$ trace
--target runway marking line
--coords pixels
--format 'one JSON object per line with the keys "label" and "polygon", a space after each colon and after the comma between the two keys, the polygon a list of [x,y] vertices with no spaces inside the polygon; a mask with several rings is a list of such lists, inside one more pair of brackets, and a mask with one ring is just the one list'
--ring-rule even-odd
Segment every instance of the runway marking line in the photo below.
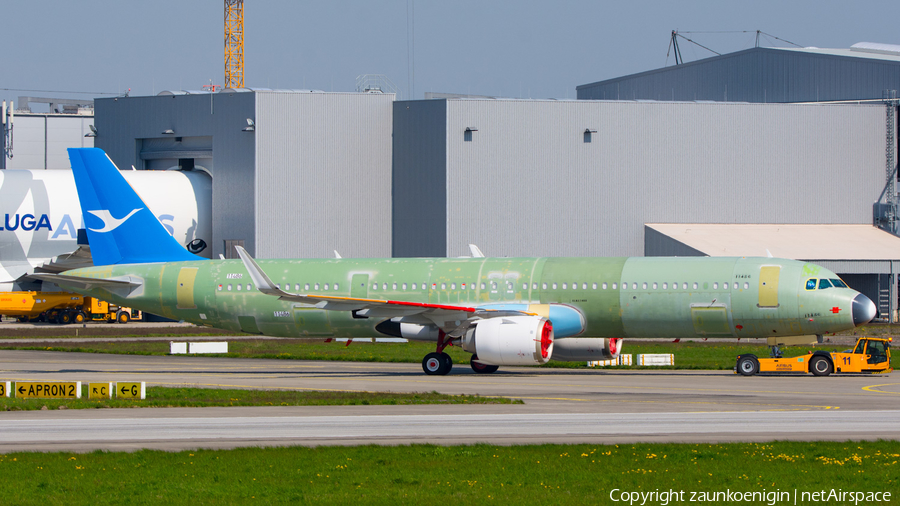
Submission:
{"label": "runway marking line", "polygon": [[894,392],[878,390],[876,389],[879,387],[893,386],[900,385],[900,383],[889,383],[887,384],[870,385],[868,386],[862,387],[862,390],[869,392],[883,394],[896,395],[900,395],[900,392]]}

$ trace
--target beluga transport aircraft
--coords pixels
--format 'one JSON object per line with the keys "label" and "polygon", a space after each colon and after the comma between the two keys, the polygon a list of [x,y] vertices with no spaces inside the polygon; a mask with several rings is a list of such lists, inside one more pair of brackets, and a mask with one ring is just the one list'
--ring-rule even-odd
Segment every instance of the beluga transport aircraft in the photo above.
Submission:
{"label": "beluga transport aircraft", "polygon": [[68,149],[96,267],[82,268],[43,277],[71,290],[166,317],[225,329],[274,336],[363,338],[381,334],[436,343],[436,350],[422,359],[426,374],[448,374],[453,364],[443,348],[457,345],[472,354],[470,365],[478,373],[496,372],[498,366],[543,364],[550,360],[580,361],[615,358],[621,350],[621,337],[676,338],[703,336],[741,338],[822,334],[850,329],[873,320],[876,308],[870,299],[845,285],[835,273],[811,263],[774,258],[646,257],[624,258],[440,258],[255,260],[239,247],[240,260],[205,260],[190,253],[169,235],[122,177],[108,156],[98,148]]}

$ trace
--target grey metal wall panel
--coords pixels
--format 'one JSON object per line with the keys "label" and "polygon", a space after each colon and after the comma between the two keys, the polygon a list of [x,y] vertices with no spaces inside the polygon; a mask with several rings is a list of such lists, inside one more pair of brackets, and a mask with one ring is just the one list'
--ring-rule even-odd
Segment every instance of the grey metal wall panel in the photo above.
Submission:
{"label": "grey metal wall panel", "polygon": [[862,53],[857,57],[811,53],[771,48],[754,48],[738,52],[618,78],[577,86],[577,98],[596,100],[662,100],[671,101],[700,100],[775,103],[850,100],[881,98],[883,90],[900,90],[900,62],[868,58]]}
{"label": "grey metal wall panel", "polygon": [[331,257],[335,249],[345,257],[389,257],[391,252],[391,156],[392,94],[334,93],[287,93],[258,91],[257,95],[256,140],[257,255],[264,258],[311,257]]}
{"label": "grey metal wall panel", "polygon": [[393,257],[414,257],[445,256],[447,252],[446,237],[447,216],[446,211],[446,155],[447,149],[446,126],[446,100],[427,100],[419,101],[396,102],[394,106],[393,129],[393,242]]}
{"label": "grey metal wall panel", "polygon": [[[215,94],[179,95],[99,99],[95,100],[95,125],[99,131],[94,144],[103,149],[120,168],[135,167],[142,170],[146,162],[140,156],[143,140],[206,137],[211,135],[214,163],[212,183],[213,257],[224,252],[224,241],[230,239],[243,239],[250,253],[255,255],[255,232],[254,163],[255,133],[241,131],[247,126],[246,119],[255,117],[255,93],[241,92]],[[166,129],[173,129],[174,135],[162,134]]]}
{"label": "grey metal wall panel", "polygon": [[[768,104],[485,100],[448,100],[447,138],[448,196],[447,201],[448,255],[467,255],[467,243],[476,242],[487,255],[611,256],[643,254],[644,223],[661,222],[736,223],[871,223],[871,204],[881,191],[885,160],[884,106],[845,106]],[[470,142],[464,140],[465,127],[477,127]],[[584,143],[584,130],[596,130],[591,143]]]}
{"label": "grey metal wall panel", "polygon": [[7,169],[42,169],[69,170],[70,166],[66,149],[70,147],[93,147],[93,138],[83,136],[90,131],[88,125],[94,122],[93,116],[52,114],[29,114],[17,113],[15,117],[13,127],[13,157],[5,160]]}
{"label": "grey metal wall panel", "polygon": [[842,274],[891,274],[891,261],[855,261],[851,260],[839,261],[830,260],[802,259],[816,264],[826,268],[834,272]]}

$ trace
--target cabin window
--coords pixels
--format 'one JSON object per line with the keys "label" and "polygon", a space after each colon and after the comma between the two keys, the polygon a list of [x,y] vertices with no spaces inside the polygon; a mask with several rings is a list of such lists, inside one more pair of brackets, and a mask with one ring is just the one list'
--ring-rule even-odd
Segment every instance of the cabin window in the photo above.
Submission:
{"label": "cabin window", "polygon": [[648,284],[645,282],[643,283],[642,284],[642,289],[645,290],[648,288]]}
{"label": "cabin window", "polygon": [[613,282],[615,283],[612,283],[612,289],[615,290],[617,289],[617,283]]}
{"label": "cabin window", "polygon": [[407,283],[403,283],[402,286],[402,290],[406,291],[408,286]]}
{"label": "cabin window", "polygon": [[567,289],[568,288],[568,284],[564,282],[563,284],[562,282],[562,287],[563,289]]}
{"label": "cabin window", "polygon": [[820,290],[832,287],[831,283],[826,279],[821,279],[820,278],[818,287]]}
{"label": "cabin window", "polygon": [[[593,283],[592,285],[592,289],[596,290],[598,287],[597,283]],[[606,288],[604,285],[604,289]],[[605,283],[604,284],[605,286]]]}
{"label": "cabin window", "polygon": [[538,288],[538,283],[534,282],[533,284],[532,282],[532,288],[533,290],[537,290]]}
{"label": "cabin window", "polygon": [[656,290],[658,289],[658,285],[655,281],[652,286],[653,289]]}
{"label": "cabin window", "polygon": [[325,283],[324,286],[324,290],[327,291],[329,290],[330,285],[329,283]]}
{"label": "cabin window", "polygon": [[513,283],[511,282],[507,282],[507,290],[512,291],[513,289]]}
{"label": "cabin window", "polygon": [[252,284],[247,284],[247,290],[251,290],[252,288]]}
{"label": "cabin window", "polygon": [[382,289],[385,291],[389,290],[388,289],[388,285],[386,282],[382,284]]}
{"label": "cabin window", "polygon": [[228,284],[227,286],[227,290],[230,291],[232,290],[232,284]]}
{"label": "cabin window", "polygon": [[304,290],[309,292],[310,286],[307,282],[304,286]]}
{"label": "cabin window", "polygon": [[451,283],[451,288],[452,290],[456,290],[456,283],[454,282],[455,283]]}
{"label": "cabin window", "polygon": [[498,285],[497,284],[496,282],[491,282],[491,290],[497,290]]}
{"label": "cabin window", "polygon": [[397,284],[396,282],[392,284],[392,289],[396,291],[397,289]]}
{"label": "cabin window", "polygon": [[696,290],[698,289],[698,283],[696,282],[695,281],[692,285],[693,289]]}
{"label": "cabin window", "polygon": [[668,283],[666,282],[665,281],[662,285],[662,289],[665,290],[669,289],[668,288]]}
{"label": "cabin window", "polygon": [[337,283],[335,283],[333,288],[334,288],[335,291],[339,290],[339,284]]}
{"label": "cabin window", "polygon": [[577,282],[573,282],[572,284],[572,288],[573,290],[577,290],[578,288],[578,284]]}
{"label": "cabin window", "polygon": [[527,283],[523,283],[522,288],[523,291],[527,291],[528,289],[528,285]]}
{"label": "cabin window", "polygon": [[735,290],[739,289],[739,283],[737,282],[735,282],[733,287]]}
{"label": "cabin window", "polygon": [[633,290],[637,290],[638,289],[638,285],[635,281],[633,284],[632,282],[632,288]]}
{"label": "cabin window", "polygon": [[713,284],[713,288],[714,290],[718,290],[718,282],[714,282]]}
{"label": "cabin window", "polygon": [[555,290],[558,288],[558,285],[555,281],[552,285],[552,289]]}
{"label": "cabin window", "polygon": [[236,286],[237,290],[240,291],[242,290],[243,285],[239,284],[237,285]]}
{"label": "cabin window", "polygon": [[319,291],[320,290],[320,286],[319,283],[315,283],[314,288],[315,291]]}
{"label": "cabin window", "polygon": [[223,285],[219,284],[218,287],[218,291],[222,291],[223,287]]}
{"label": "cabin window", "polygon": [[441,283],[441,290],[446,290],[446,285],[447,287],[446,283]]}
{"label": "cabin window", "polygon": [[683,290],[687,290],[688,288],[688,282],[687,284],[686,282],[682,284],[682,288]]}
{"label": "cabin window", "polygon": [[417,290],[417,283],[412,283],[411,288],[413,290]]}
{"label": "cabin window", "polygon": [[281,288],[281,284],[279,283],[280,284],[276,284],[276,288],[280,290]]}
{"label": "cabin window", "polygon": [[486,288],[486,285],[483,281],[480,285],[480,289],[483,290],[487,289]]}
{"label": "cabin window", "polygon": [[[585,283],[582,283],[582,289],[586,290],[588,289],[588,285],[585,281]],[[594,289],[596,289],[596,284],[594,284]]]}
{"label": "cabin window", "polygon": [[745,290],[749,289],[749,284],[748,282],[744,282],[744,288]]}
{"label": "cabin window", "polygon": [[[373,291],[377,291],[378,287],[378,285],[377,283],[373,283],[372,288]],[[307,291],[309,285],[307,283]]]}
{"label": "cabin window", "polygon": [[542,289],[545,290],[548,288],[548,284],[545,282],[546,283],[542,283]]}

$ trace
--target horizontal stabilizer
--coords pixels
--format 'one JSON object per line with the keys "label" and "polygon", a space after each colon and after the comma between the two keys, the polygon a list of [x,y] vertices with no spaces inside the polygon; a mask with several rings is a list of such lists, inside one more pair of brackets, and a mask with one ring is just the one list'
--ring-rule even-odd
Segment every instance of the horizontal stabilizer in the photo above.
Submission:
{"label": "horizontal stabilizer", "polygon": [[116,278],[100,278],[86,277],[62,274],[32,274],[30,277],[57,284],[61,286],[72,287],[83,290],[89,290],[94,288],[121,289],[125,288],[130,289],[138,287],[144,283],[141,280],[135,279],[129,276]]}

